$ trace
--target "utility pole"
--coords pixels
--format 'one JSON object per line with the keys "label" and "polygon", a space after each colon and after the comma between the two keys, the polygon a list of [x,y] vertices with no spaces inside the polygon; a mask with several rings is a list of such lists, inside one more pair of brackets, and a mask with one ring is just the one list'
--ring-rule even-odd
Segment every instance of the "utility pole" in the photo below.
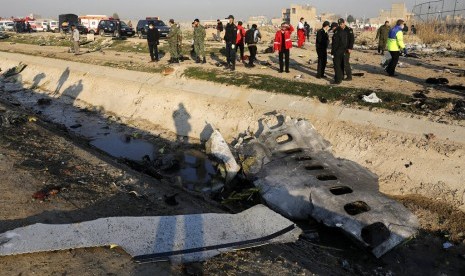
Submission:
{"label": "utility pole", "polygon": [[444,8],[445,0],[442,1],[441,16],[441,22],[443,19],[443,14]]}
{"label": "utility pole", "polygon": [[455,23],[455,17],[457,2],[459,1],[455,1],[454,6],[453,16],[452,21],[453,19],[453,23]]}

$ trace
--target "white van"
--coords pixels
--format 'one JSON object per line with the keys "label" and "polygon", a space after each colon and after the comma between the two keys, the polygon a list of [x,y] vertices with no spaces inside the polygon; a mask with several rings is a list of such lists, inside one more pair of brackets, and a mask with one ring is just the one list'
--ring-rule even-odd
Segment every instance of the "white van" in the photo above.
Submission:
{"label": "white van", "polygon": [[49,24],[50,29],[49,29],[50,31],[55,33],[59,32],[59,22],[57,21],[50,21]]}

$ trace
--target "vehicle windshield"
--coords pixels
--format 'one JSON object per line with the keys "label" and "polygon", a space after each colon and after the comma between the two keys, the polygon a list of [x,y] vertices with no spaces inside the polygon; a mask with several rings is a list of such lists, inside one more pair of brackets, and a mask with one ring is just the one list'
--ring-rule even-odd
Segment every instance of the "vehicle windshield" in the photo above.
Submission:
{"label": "vehicle windshield", "polygon": [[155,24],[153,25],[157,27],[162,27],[167,25],[162,21],[160,20],[156,20],[154,21],[147,21],[146,27],[147,26],[151,23]]}
{"label": "vehicle windshield", "polygon": [[129,27],[125,22],[121,21],[121,23],[120,21],[121,27],[129,28]]}

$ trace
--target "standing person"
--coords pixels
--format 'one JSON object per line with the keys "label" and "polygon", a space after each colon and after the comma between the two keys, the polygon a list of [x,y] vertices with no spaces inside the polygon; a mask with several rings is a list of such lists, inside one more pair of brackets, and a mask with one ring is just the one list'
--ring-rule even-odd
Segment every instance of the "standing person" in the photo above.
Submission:
{"label": "standing person", "polygon": [[404,35],[407,35],[409,30],[408,25],[407,27],[407,23],[404,23],[404,25],[403,30],[402,30]]}
{"label": "standing person", "polygon": [[74,53],[75,55],[79,55],[80,53],[80,36],[79,31],[74,24],[71,26],[72,34],[72,38],[74,49]]}
{"label": "standing person", "polygon": [[241,62],[244,61],[244,53],[245,35],[246,31],[245,30],[242,25],[243,25],[242,21],[238,21],[237,29],[236,48],[236,55],[239,48],[240,52],[240,60]]}
{"label": "standing person", "polygon": [[325,70],[327,62],[327,52],[329,44],[329,36],[328,32],[330,28],[330,22],[326,21],[323,24],[321,29],[317,32],[316,41],[316,49],[318,57],[318,65],[316,78],[320,79],[321,78],[326,78],[325,74]]}
{"label": "standing person", "polygon": [[416,35],[417,31],[415,26],[413,25],[411,25],[411,34]]}
{"label": "standing person", "polygon": [[155,27],[153,22],[152,21],[149,25],[149,29],[147,31],[147,39],[151,60],[151,62],[157,62],[159,61],[159,57],[158,48],[160,36],[159,30]]}
{"label": "standing person", "polygon": [[235,69],[236,55],[236,49],[235,51],[237,39],[237,32],[238,28],[237,27],[234,23],[234,17],[233,15],[229,15],[226,19],[230,20],[229,21],[225,28],[225,34],[224,38],[226,45],[226,47],[227,65],[225,69],[229,69],[232,71],[236,70]]}
{"label": "standing person", "polygon": [[179,26],[175,23],[174,19],[170,19],[169,22],[171,29],[167,36],[168,40],[169,50],[170,54],[170,58],[169,63],[179,63],[179,60],[181,56],[180,48],[181,40],[181,32]]}
{"label": "standing person", "polygon": [[254,62],[256,60],[257,50],[257,44],[258,42],[261,38],[261,33],[260,33],[256,24],[253,24],[251,29],[247,30],[245,37],[246,42],[248,46],[248,49],[250,54],[248,66],[251,67],[255,67]]}
{"label": "standing person", "polygon": [[221,40],[221,34],[224,30],[223,24],[220,19],[217,19],[217,28],[216,26],[217,34],[217,40],[221,42],[222,38]]}
{"label": "standing person", "polygon": [[387,44],[387,48],[392,58],[387,67],[386,70],[389,76],[396,76],[395,71],[400,56],[400,52],[403,51],[406,56],[407,52],[403,39],[403,30],[405,26],[404,21],[399,19],[397,22],[395,27],[390,30]]}
{"label": "standing person", "polygon": [[129,28],[132,28],[133,27],[132,22],[133,21],[129,20],[127,25],[128,25]]}
{"label": "standing person", "polygon": [[302,17],[299,22],[297,27],[298,45],[299,48],[303,48],[305,41],[305,31],[304,22],[304,18]]}
{"label": "standing person", "polygon": [[194,22],[194,30],[193,35],[194,45],[194,49],[196,57],[196,63],[200,63],[201,61],[200,57],[204,58],[202,60],[202,64],[206,64],[205,47],[205,43],[206,33],[205,28],[201,25],[200,24],[199,19],[195,19]]}
{"label": "standing person", "polygon": [[377,32],[376,39],[379,39],[378,48],[378,53],[382,55],[384,55],[384,51],[386,47],[387,42],[390,29],[389,22],[390,21],[386,21],[384,25],[379,28]]}
{"label": "standing person", "polygon": [[307,39],[307,41],[310,41],[311,29],[310,25],[305,21],[304,26],[305,32]]}
{"label": "standing person", "polygon": [[334,32],[332,39],[331,55],[333,55],[334,71],[335,71],[334,84],[341,84],[344,74],[344,57],[347,50],[348,44],[348,37],[344,30],[339,23],[338,26]]}
{"label": "standing person", "polygon": [[30,24],[31,23],[27,22],[26,27],[28,33],[31,33],[32,29]]}
{"label": "standing person", "polygon": [[280,68],[278,72],[282,74],[285,65],[285,72],[289,74],[289,67],[290,49],[292,48],[292,44],[291,35],[294,30],[293,26],[283,22],[281,25],[281,29],[276,32],[274,43],[274,51],[279,51],[279,62]]}
{"label": "standing person", "polygon": [[342,31],[346,34],[347,37],[347,41],[346,50],[344,54],[344,60],[343,71],[344,71],[346,76],[348,76],[343,80],[347,81],[351,81],[352,79],[352,72],[350,62],[350,56],[354,45],[355,39],[353,29],[347,26],[344,19],[340,18],[338,21],[339,26],[340,26]]}

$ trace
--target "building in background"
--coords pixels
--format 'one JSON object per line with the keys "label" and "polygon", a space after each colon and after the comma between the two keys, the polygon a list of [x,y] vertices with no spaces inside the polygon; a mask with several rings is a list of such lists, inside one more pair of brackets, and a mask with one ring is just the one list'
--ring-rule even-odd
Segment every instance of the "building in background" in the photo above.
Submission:
{"label": "building in background", "polygon": [[369,23],[372,25],[380,25],[384,24],[385,21],[395,22],[399,19],[402,19],[408,23],[409,23],[413,22],[414,14],[408,11],[406,6],[405,3],[393,3],[390,10],[380,10],[378,17],[372,18],[370,18]]}
{"label": "building in background", "polygon": [[257,26],[261,26],[270,25],[272,21],[265,16],[250,16],[247,22],[248,25],[252,26],[252,24],[256,24]]}
{"label": "building in background", "polygon": [[315,26],[317,22],[317,12],[316,8],[308,4],[306,5],[301,5],[293,4],[289,7],[291,8],[286,8],[282,10],[282,20],[283,22],[287,22],[295,26],[296,26],[302,17],[309,23],[311,27]]}

